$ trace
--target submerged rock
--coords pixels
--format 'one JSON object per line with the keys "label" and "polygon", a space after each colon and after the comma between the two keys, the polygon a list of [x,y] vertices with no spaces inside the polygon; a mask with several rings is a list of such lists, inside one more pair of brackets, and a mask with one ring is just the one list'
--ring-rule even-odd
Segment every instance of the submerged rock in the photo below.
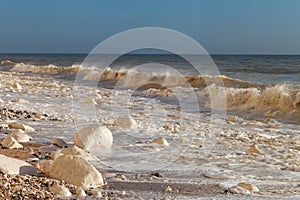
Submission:
{"label": "submerged rock", "polygon": [[132,129],[136,129],[138,127],[137,122],[129,115],[125,115],[127,116],[122,116],[117,118],[115,122],[118,127]]}
{"label": "submerged rock", "polygon": [[112,147],[113,137],[111,131],[107,128],[103,126],[95,126],[93,127],[87,127],[80,130],[79,133],[75,134],[74,139],[74,144],[78,147],[83,149],[87,151],[99,151],[108,150]]}
{"label": "submerged rock", "polygon": [[57,158],[51,165],[49,171],[49,176],[53,178],[60,179],[72,184],[76,185],[76,186],[85,188],[96,187],[102,186],[104,184],[102,176],[96,169],[96,168],[83,158],[81,156],[63,155]]}
{"label": "submerged rock", "polygon": [[4,173],[5,174],[13,174],[26,175],[24,174],[32,175],[36,175],[37,173],[37,172],[36,168],[24,161],[8,157],[0,154],[0,172]]}
{"label": "submerged rock", "polygon": [[11,136],[7,136],[1,143],[2,146],[7,148],[10,149],[14,149],[23,148],[23,146],[15,140],[16,139]]}

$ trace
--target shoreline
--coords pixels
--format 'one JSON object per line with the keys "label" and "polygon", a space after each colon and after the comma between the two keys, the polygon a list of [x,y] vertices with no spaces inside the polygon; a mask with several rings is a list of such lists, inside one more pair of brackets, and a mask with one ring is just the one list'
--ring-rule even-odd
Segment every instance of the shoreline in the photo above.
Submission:
{"label": "shoreline", "polygon": [[[195,198],[203,199],[207,198],[218,199],[277,199],[284,199],[286,195],[288,199],[299,198],[300,192],[300,180],[277,177],[275,172],[268,181],[267,176],[259,173],[254,179],[249,176],[242,176],[237,164],[247,163],[259,166],[266,162],[266,171],[273,170],[291,171],[291,173],[298,173],[297,161],[292,161],[291,157],[297,158],[300,148],[298,135],[291,135],[285,136],[275,131],[278,125],[271,122],[259,122],[261,127],[266,130],[265,135],[253,133],[246,135],[238,132],[225,132],[220,135],[218,147],[225,149],[230,153],[211,152],[212,170],[216,166],[226,169],[220,172],[209,171],[210,167],[209,163],[204,163],[202,171],[191,171],[187,178],[196,178],[194,182],[186,182],[180,179],[170,171],[157,172],[163,177],[149,173],[130,173],[104,170],[100,172],[108,184],[100,188],[103,197],[126,199],[153,198],[180,198],[184,199]],[[8,127],[12,120],[34,127],[35,131],[24,131],[32,137],[32,141],[28,143],[20,143],[24,147],[20,149],[5,149],[1,147],[0,154],[22,160],[30,158],[37,158],[33,151],[41,157],[33,162],[27,162],[34,166],[42,160],[52,160],[50,153],[62,149],[51,144],[52,139],[60,138],[58,134],[51,135],[51,128],[60,128],[65,123],[73,123],[72,115],[66,114],[69,108],[60,108],[65,112],[60,112],[59,104],[54,104],[51,98],[59,98],[65,101],[68,99],[71,103],[72,97],[71,82],[59,80],[49,77],[12,72],[0,72],[1,81],[0,86],[3,95],[0,99],[4,99],[1,104],[1,138],[5,138],[15,130]],[[36,192],[36,195],[42,195],[51,199],[55,197],[54,193],[49,192],[49,188],[53,185],[65,185],[76,198],[76,187],[63,181],[51,179],[40,171],[37,176],[9,175],[1,174],[3,180],[9,181],[18,180],[11,183],[17,187],[3,187],[4,183],[0,184],[5,195],[11,192],[21,191],[25,180],[30,180],[27,192]],[[250,182],[257,186],[260,191],[252,191],[240,189],[228,191],[240,182]],[[230,116],[227,120],[228,126],[234,127],[241,123],[248,124],[254,123],[253,121]],[[74,129],[62,136],[69,136],[65,140],[69,146],[73,146],[73,137]],[[255,141],[256,147],[262,154],[245,153]],[[38,149],[44,146],[54,146],[50,152],[45,151],[41,153]],[[40,194],[35,190],[35,184],[40,184],[49,180],[49,186],[41,185],[39,190]],[[90,198],[94,198],[92,190],[85,190]],[[42,104],[50,101],[49,106],[45,109]],[[35,100],[44,96],[50,97],[48,99]],[[36,198],[26,193],[28,199]],[[284,150],[284,146],[289,146],[289,150]],[[112,123],[109,128],[115,130]],[[20,87],[13,83],[19,83]],[[230,171],[236,171],[236,175]],[[244,130],[237,128],[240,132]],[[234,194],[235,190],[239,194]],[[216,158],[218,162],[213,161]]]}

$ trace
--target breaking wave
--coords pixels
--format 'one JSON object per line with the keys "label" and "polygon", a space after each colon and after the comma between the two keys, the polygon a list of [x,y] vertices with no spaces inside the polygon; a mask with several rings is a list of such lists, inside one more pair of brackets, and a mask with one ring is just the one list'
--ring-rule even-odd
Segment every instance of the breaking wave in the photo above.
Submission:
{"label": "breaking wave", "polygon": [[[226,94],[226,104],[227,110],[232,111],[259,111],[263,112],[265,116],[272,117],[284,117],[298,121],[300,120],[300,87],[296,86],[280,84],[280,85],[269,86],[264,89],[252,88],[225,88]],[[208,86],[211,96],[217,97],[221,89],[220,87],[213,85]]]}
{"label": "breaking wave", "polygon": [[40,66],[27,64],[22,63],[18,63],[14,65],[14,66],[11,70],[11,71],[20,72],[28,72],[46,74],[50,74],[65,73],[69,72],[70,73],[75,73],[79,71],[80,65],[75,65],[68,67],[61,67],[53,65]]}
{"label": "breaking wave", "polygon": [[[125,88],[135,87],[138,85],[147,92],[155,96],[171,96],[172,92],[167,88],[180,86],[183,87],[191,87],[206,91],[206,94],[216,98],[220,93],[221,90],[225,89],[226,97],[227,110],[232,111],[244,111],[248,110],[263,111],[266,116],[274,117],[281,116],[289,116],[300,119],[300,85],[286,85],[284,84],[274,85],[251,82],[235,79],[224,76],[176,76],[166,73],[163,74],[152,72],[145,73],[143,72],[125,69],[114,70],[110,68],[101,71],[96,68],[84,68],[79,65],[75,65],[68,67],[59,67],[54,65],[40,66],[17,63],[10,71],[40,73],[45,74],[68,73],[77,73],[78,76],[84,80],[91,81],[114,82]],[[209,100],[206,106],[210,108]],[[220,102],[225,100],[220,98]]]}
{"label": "breaking wave", "polygon": [[8,60],[2,60],[0,63],[1,66],[6,65],[13,65],[16,63],[14,61]]}

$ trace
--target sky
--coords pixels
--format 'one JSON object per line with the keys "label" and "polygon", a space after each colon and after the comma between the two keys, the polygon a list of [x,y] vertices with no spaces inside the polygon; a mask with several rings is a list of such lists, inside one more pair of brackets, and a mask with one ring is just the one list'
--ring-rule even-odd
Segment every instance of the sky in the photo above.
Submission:
{"label": "sky", "polygon": [[184,33],[197,41],[211,54],[300,54],[300,0],[150,0],[91,0],[87,1],[71,0],[28,0],[24,1],[20,0],[0,0],[0,53],[88,53],[100,42],[113,35],[129,29],[148,26],[169,28]]}

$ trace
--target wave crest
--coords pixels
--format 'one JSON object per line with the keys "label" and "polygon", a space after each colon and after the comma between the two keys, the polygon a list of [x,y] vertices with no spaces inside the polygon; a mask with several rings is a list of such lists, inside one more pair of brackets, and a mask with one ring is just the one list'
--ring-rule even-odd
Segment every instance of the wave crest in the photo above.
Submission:
{"label": "wave crest", "polygon": [[80,67],[79,65],[73,65],[69,67],[60,67],[53,65],[40,66],[32,65],[22,63],[18,63],[14,65],[14,66],[11,70],[11,71],[22,72],[28,72],[46,74],[52,74],[68,72],[74,73],[78,72],[78,71]]}

